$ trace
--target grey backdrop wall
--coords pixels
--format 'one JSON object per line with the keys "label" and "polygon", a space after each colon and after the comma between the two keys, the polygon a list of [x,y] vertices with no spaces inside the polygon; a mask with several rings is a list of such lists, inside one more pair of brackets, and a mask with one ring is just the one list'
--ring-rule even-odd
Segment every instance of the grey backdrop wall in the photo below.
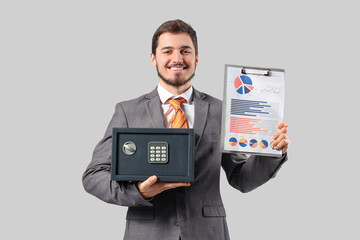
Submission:
{"label": "grey backdrop wall", "polygon": [[359,145],[359,118],[357,112],[359,45],[358,25],[360,18],[354,1],[220,1],[215,3],[195,1],[170,2],[166,1],[39,1],[19,1],[0,2],[0,87],[1,193],[1,239],[123,239],[126,208],[104,203],[83,191],[81,176],[91,158],[92,150],[103,135],[117,102],[136,97],[153,89],[158,82],[156,73],[150,63],[150,46],[152,34],[161,23],[170,19],[180,18],[191,24],[198,32],[200,57],[197,72],[193,83],[196,88],[222,99],[224,64],[233,64],[286,69],[286,95],[285,120],[290,121],[289,136],[292,141],[288,161],[275,179],[250,193],[243,194],[230,187],[222,173],[221,189],[232,239],[359,239],[359,159],[356,153]]}

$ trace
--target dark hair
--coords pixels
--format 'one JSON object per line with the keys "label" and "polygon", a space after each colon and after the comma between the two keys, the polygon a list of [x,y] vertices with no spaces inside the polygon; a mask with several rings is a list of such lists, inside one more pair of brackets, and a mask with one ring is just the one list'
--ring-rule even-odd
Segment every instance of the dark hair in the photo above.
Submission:
{"label": "dark hair", "polygon": [[152,39],[152,52],[155,56],[156,54],[156,49],[158,45],[158,40],[161,34],[168,32],[173,33],[181,33],[183,32],[188,33],[192,41],[195,48],[195,53],[197,56],[198,52],[198,48],[196,32],[190,25],[182,21],[182,20],[177,19],[175,20],[170,20],[166,22],[163,23],[155,32]]}

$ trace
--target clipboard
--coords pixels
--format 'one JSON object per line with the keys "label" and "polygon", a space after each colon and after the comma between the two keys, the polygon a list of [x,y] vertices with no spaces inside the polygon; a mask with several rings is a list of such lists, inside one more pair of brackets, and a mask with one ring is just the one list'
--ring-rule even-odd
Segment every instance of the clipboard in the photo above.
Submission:
{"label": "clipboard", "polygon": [[221,148],[222,152],[231,153],[241,153],[270,156],[276,156],[278,157],[282,155],[282,149],[275,150],[272,145],[273,140],[272,137],[278,130],[276,125],[283,120],[285,88],[285,69],[253,67],[226,64],[224,76],[224,89],[222,115]]}

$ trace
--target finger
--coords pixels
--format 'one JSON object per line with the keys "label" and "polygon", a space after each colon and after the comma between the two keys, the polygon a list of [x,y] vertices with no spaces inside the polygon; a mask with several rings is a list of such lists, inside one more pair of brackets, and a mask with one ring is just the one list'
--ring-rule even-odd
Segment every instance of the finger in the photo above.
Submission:
{"label": "finger", "polygon": [[279,144],[282,140],[287,138],[287,135],[285,134],[281,134],[281,135],[277,137],[275,141],[273,143],[274,148],[277,149]]}
{"label": "finger", "polygon": [[289,148],[290,142],[288,139],[285,139],[283,143],[281,144],[283,144],[282,147],[282,152],[283,154],[287,152],[288,148]]}
{"label": "finger", "polygon": [[283,139],[277,144],[275,149],[278,149],[283,148],[283,152],[285,149],[286,151],[290,142],[289,139]]}
{"label": "finger", "polygon": [[163,190],[167,190],[169,189],[181,187],[190,186],[190,183],[186,182],[164,182],[163,188],[165,189]]}
{"label": "finger", "polygon": [[280,122],[277,126],[278,129],[281,129],[285,127],[286,129],[289,125],[289,123],[284,121],[282,122]]}
{"label": "finger", "polygon": [[154,176],[150,176],[148,179],[141,183],[143,189],[144,188],[148,188],[152,186],[152,185],[156,183],[157,179],[157,176],[153,175]]}
{"label": "finger", "polygon": [[280,130],[275,134],[274,134],[272,138],[275,140],[282,134],[287,134],[288,131],[287,128],[283,128]]}

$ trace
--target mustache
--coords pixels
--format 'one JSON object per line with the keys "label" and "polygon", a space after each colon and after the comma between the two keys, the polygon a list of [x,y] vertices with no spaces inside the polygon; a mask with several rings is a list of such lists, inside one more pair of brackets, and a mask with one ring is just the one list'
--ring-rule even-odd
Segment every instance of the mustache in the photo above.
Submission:
{"label": "mustache", "polygon": [[187,64],[183,63],[175,63],[167,65],[167,67],[188,67]]}

